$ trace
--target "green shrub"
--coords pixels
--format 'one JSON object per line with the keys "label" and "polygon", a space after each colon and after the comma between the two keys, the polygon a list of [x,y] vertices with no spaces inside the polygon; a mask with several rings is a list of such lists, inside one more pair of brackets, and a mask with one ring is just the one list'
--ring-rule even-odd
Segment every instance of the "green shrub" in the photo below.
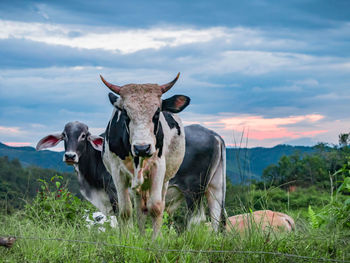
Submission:
{"label": "green shrub", "polygon": [[[316,207],[322,207],[329,203],[330,199],[330,194],[315,187],[311,187],[305,188],[299,187],[293,192],[289,192],[281,188],[273,187],[264,190],[256,189],[254,185],[246,186],[234,186],[228,183],[226,198],[226,209],[229,216],[236,214],[249,212],[251,210],[255,211],[257,210],[268,209],[276,211],[302,210],[307,211],[309,205]],[[340,199],[344,199],[341,195]]]}
{"label": "green shrub", "polygon": [[63,176],[53,176],[49,182],[39,178],[40,185],[40,189],[37,190],[37,195],[31,203],[27,203],[25,207],[26,212],[26,216],[37,221],[45,222],[46,220],[52,221],[56,221],[59,223],[64,223],[77,222],[82,221],[84,216],[87,212],[85,210],[90,208],[88,203],[82,201],[68,190],[66,185],[63,185]]}
{"label": "green shrub", "polygon": [[350,161],[348,161],[343,167],[333,174],[333,179],[340,175],[344,178],[340,182],[341,184],[333,196],[329,203],[322,208],[318,213],[314,213],[311,207],[309,209],[309,220],[313,228],[317,228],[321,226],[341,227],[350,228],[350,195],[349,197],[350,189]]}

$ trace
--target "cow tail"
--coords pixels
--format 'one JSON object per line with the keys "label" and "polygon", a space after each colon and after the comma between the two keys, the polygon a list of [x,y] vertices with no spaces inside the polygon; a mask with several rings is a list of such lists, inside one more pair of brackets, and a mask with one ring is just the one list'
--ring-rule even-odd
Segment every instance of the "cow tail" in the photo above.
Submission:
{"label": "cow tail", "polygon": [[223,180],[222,186],[222,190],[223,196],[221,202],[221,224],[224,229],[226,227],[226,223],[227,215],[225,208],[226,187],[226,149],[224,141],[221,138],[221,145],[220,143],[221,149],[221,160],[220,160],[222,164],[222,182]]}

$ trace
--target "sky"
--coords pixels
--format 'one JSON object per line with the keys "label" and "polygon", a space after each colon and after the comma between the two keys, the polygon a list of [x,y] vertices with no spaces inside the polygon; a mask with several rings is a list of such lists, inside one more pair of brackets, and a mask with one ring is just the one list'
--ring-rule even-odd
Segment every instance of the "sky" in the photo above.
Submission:
{"label": "sky", "polygon": [[[100,73],[110,82],[119,85],[131,83],[168,83],[181,71],[180,78],[174,87],[162,97],[167,98],[175,94],[183,94],[191,97],[191,103],[180,115],[185,125],[197,123],[214,130],[222,136],[228,146],[261,147],[272,147],[278,144],[313,145],[319,142],[338,144],[338,134],[350,132],[350,1],[301,0],[285,1],[211,1],[207,0],[177,1],[111,1],[65,1],[1,0],[0,5],[0,141],[13,146],[34,146],[43,137],[49,134],[62,131],[67,122],[76,120],[86,123],[95,135],[103,132],[111,116],[112,108],[107,98],[108,91],[99,78]],[[61,144],[55,150],[63,149]]]}

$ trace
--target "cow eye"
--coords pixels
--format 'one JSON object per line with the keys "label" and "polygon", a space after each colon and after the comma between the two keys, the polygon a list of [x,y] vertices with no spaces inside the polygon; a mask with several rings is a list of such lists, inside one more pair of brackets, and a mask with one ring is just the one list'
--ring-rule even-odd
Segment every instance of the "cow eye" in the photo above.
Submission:
{"label": "cow eye", "polygon": [[62,134],[62,138],[64,141],[67,137],[67,136],[65,132],[63,133]]}
{"label": "cow eye", "polygon": [[84,133],[81,135],[81,139],[85,139],[86,138],[86,134]]}

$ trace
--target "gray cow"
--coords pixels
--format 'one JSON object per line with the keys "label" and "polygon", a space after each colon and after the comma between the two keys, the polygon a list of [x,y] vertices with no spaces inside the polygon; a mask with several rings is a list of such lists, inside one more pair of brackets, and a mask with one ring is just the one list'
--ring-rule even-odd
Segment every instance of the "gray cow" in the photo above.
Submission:
{"label": "gray cow", "polygon": [[63,161],[70,165],[73,165],[78,176],[78,180],[81,194],[105,215],[117,213],[117,196],[115,187],[111,176],[107,171],[102,161],[101,153],[103,142],[103,137],[91,135],[88,130],[88,126],[79,122],[70,122],[66,124],[62,133],[52,134],[41,139],[35,149],[40,150],[52,147],[56,145],[63,140],[65,148],[65,153],[63,157]]}
{"label": "gray cow", "polygon": [[[171,82],[163,85],[151,84],[129,84],[122,86],[114,85],[101,78],[105,85],[116,94],[121,95],[113,102],[114,110],[106,130],[106,138],[103,151],[103,160],[107,169],[111,174],[117,188],[119,213],[124,222],[128,222],[132,213],[132,206],[129,192],[130,186],[134,191],[138,222],[140,229],[144,228],[145,213],[151,214],[154,239],[157,235],[162,223],[163,212],[165,207],[165,197],[170,179],[174,177],[182,162],[185,152],[185,137],[183,125],[179,117],[172,113],[177,113],[181,111],[189,104],[190,100],[186,95],[176,95],[169,99],[162,101],[161,96],[173,86],[178,79],[179,75]],[[146,203],[146,209],[142,208],[142,203]]]}
{"label": "gray cow", "polygon": [[225,207],[226,177],[226,150],[224,141],[218,134],[210,130],[199,125],[191,125],[185,127],[186,141],[186,149],[185,156],[180,168],[175,177],[170,180],[167,195],[167,210],[170,214],[178,207],[183,199],[185,199],[190,216],[188,226],[198,223],[205,220],[205,214],[203,201],[204,195],[208,202],[213,230],[217,231],[220,225],[224,228],[226,218]]}

